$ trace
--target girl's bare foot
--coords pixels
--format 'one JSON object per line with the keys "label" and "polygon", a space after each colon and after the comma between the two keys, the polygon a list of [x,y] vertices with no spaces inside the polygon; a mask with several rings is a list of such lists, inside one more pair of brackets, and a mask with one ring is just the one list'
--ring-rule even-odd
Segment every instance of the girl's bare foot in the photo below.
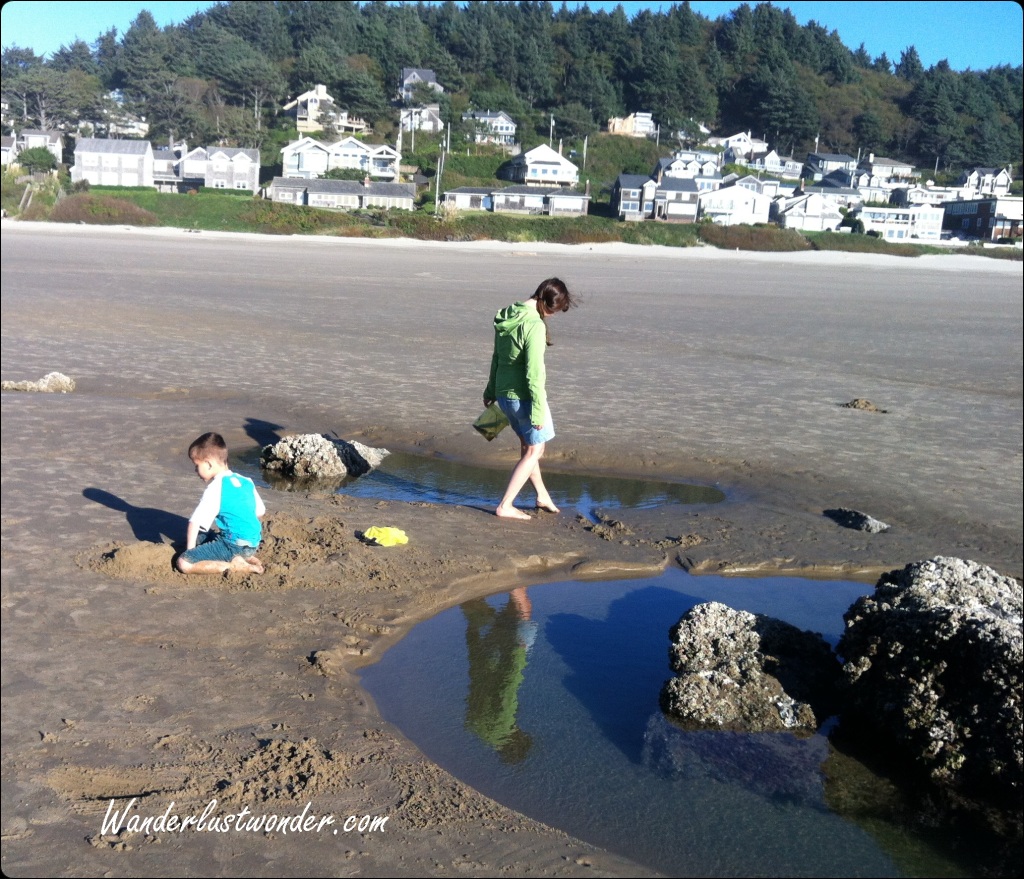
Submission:
{"label": "girl's bare foot", "polygon": [[533,518],[526,513],[513,506],[506,507],[498,506],[495,511],[495,515],[502,518],[508,518],[522,520],[528,520]]}
{"label": "girl's bare foot", "polygon": [[549,499],[543,502],[538,499],[536,506],[538,510],[551,513],[559,513],[560,509]]}

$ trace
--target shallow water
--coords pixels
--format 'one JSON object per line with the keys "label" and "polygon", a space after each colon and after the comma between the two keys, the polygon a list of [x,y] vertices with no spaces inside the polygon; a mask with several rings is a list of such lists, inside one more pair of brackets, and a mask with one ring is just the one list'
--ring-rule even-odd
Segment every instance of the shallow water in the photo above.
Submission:
{"label": "shallow water", "polygon": [[668,676],[668,629],[692,605],[711,599],[820,632],[834,645],[842,631],[842,614],[855,598],[870,591],[866,584],[778,578],[755,580],[691,576],[675,569],[649,580],[547,584],[465,603],[421,624],[362,675],[385,718],[393,722],[431,758],[467,783],[506,805],[669,875],[760,876],[846,876],[957,875],[957,868],[899,829],[885,828],[886,851],[872,834],[828,808],[822,768],[830,749],[823,734],[799,740],[792,735],[685,732],[665,721],[658,707],[658,692]]}
{"label": "shallow water", "polygon": [[[356,497],[385,500],[431,502],[493,508],[504,492],[511,469],[497,469],[471,466],[438,458],[392,453],[383,462],[379,468],[361,477],[346,480],[338,489],[339,493]],[[559,507],[591,515],[595,508],[649,508],[667,504],[705,504],[722,502],[726,495],[716,487],[613,477],[558,473],[545,471],[544,478],[552,498]],[[262,485],[284,489],[290,488],[289,483],[259,469],[259,450],[241,455],[233,466]],[[524,504],[529,496],[528,488],[522,495]]]}

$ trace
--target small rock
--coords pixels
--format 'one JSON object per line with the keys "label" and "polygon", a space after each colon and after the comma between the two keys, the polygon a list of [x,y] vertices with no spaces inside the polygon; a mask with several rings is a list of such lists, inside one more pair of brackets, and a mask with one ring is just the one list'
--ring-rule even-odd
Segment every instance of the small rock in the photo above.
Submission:
{"label": "small rock", "polygon": [[839,404],[841,408],[849,408],[886,414],[888,410],[880,408],[867,399],[860,398],[856,398],[848,403]]}
{"label": "small rock", "polygon": [[822,511],[824,515],[843,527],[873,533],[879,533],[889,530],[889,525],[866,514],[855,510],[844,508],[835,508]]}

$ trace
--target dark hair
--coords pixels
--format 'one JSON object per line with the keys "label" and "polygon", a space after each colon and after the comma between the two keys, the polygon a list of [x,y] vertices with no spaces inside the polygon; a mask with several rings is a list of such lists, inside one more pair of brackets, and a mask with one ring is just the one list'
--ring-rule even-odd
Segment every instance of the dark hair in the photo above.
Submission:
{"label": "dark hair", "polygon": [[543,304],[546,312],[550,314],[568,311],[570,307],[575,307],[577,303],[572,296],[563,281],[555,277],[542,281],[531,298]]}
{"label": "dark hair", "polygon": [[228,461],[228,449],[225,441],[219,433],[209,432],[202,435],[192,442],[188,450],[189,458],[194,461],[213,460],[226,465]]}
{"label": "dark hair", "polygon": [[[548,314],[568,311],[570,307],[574,307],[578,304],[563,282],[559,278],[553,277],[542,281],[531,298],[538,302],[538,313],[543,321]],[[553,342],[550,336],[550,331],[545,324],[547,345],[551,346]]]}

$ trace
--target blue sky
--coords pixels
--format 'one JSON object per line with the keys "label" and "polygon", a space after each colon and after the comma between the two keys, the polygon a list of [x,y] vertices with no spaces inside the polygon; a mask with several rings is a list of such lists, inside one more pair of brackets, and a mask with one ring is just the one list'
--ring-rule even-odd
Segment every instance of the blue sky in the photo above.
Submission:
{"label": "blue sky", "polygon": [[[909,45],[914,45],[927,68],[945,57],[955,70],[984,69],[1001,64],[1020,65],[1024,62],[1024,12],[1015,0],[837,0],[822,2],[809,0],[777,0],[774,5],[791,10],[802,25],[813,19],[830,30],[837,30],[844,44],[855,50],[862,42],[872,59],[884,51],[895,62]],[[195,12],[213,5],[209,0],[158,0],[154,2],[83,0],[8,0],[0,11],[0,41],[5,48],[16,44],[47,55],[80,37],[90,44],[112,25],[122,34],[141,9],[149,9],[160,25],[179,23]],[[711,20],[727,14],[740,3],[731,0],[695,0],[690,7]],[[621,3],[629,15],[642,8],[665,10],[673,4],[667,0],[627,1]],[[613,9],[618,0],[589,0],[590,9]]]}

